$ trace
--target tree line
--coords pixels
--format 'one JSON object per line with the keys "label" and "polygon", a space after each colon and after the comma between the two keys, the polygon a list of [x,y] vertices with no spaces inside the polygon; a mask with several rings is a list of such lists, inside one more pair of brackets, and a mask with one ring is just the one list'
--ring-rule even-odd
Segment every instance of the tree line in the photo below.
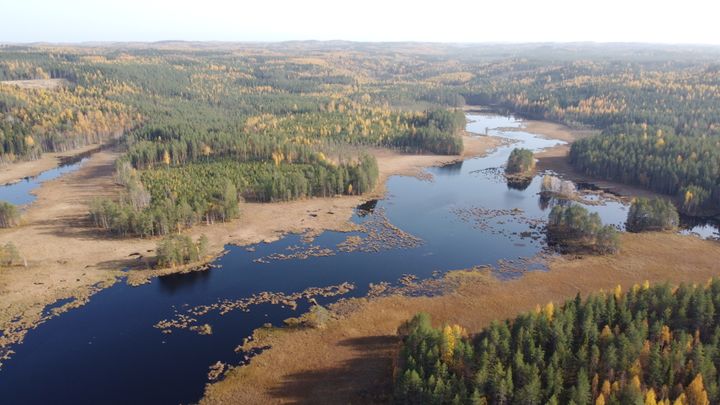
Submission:
{"label": "tree line", "polygon": [[592,137],[579,140],[572,145],[569,156],[570,162],[581,171],[590,175],[642,186],[661,193],[673,196],[683,212],[692,215],[720,212],[720,137],[695,137],[675,135],[658,129],[653,133],[651,129],[641,126],[633,132],[625,135]]}
{"label": "tree line", "polygon": [[679,225],[679,215],[677,210],[673,204],[669,200],[661,198],[635,198],[632,203],[629,210],[626,223],[626,229],[631,232],[656,231],[669,231],[677,229]]}
{"label": "tree line", "polygon": [[264,202],[293,200],[298,198],[332,196],[340,194],[351,195],[366,193],[374,188],[378,177],[377,162],[372,155],[363,155],[356,161],[338,164],[327,161],[315,164],[296,164],[265,162],[240,163],[230,160],[199,162],[182,166],[160,168],[138,172],[127,165],[120,165],[117,173],[131,173],[118,176],[132,179],[125,182],[127,190],[120,201],[104,199],[95,200],[91,206],[90,215],[95,226],[123,236],[134,235],[145,237],[172,233],[202,223],[224,222],[239,216],[239,199]]}
{"label": "tree line", "polygon": [[193,242],[189,235],[173,234],[165,237],[159,242],[156,249],[157,263],[158,267],[174,267],[197,262],[205,257],[207,253],[208,240],[206,236],[202,235],[198,238],[197,242]]}
{"label": "tree line", "polygon": [[619,286],[613,291],[593,294],[583,300],[579,295],[558,306],[551,303],[507,321],[495,321],[476,335],[469,335],[458,324],[434,328],[428,315],[420,313],[400,329],[403,341],[395,382],[394,398],[396,403],[415,404],[658,404],[707,405],[720,402],[720,381],[717,376],[720,365],[720,326],[717,315],[720,310],[720,280],[714,279],[703,285],[680,284],[676,289],[667,284],[651,286],[646,282],[624,293]]}

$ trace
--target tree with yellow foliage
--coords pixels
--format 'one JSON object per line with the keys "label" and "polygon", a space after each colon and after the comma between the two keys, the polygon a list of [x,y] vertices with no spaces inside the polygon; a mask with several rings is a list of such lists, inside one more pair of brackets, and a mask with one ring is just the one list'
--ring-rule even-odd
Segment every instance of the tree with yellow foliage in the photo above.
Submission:
{"label": "tree with yellow foliage", "polygon": [[709,405],[710,403],[708,396],[703,383],[703,377],[701,373],[698,373],[693,380],[688,386],[685,391],[687,405]]}

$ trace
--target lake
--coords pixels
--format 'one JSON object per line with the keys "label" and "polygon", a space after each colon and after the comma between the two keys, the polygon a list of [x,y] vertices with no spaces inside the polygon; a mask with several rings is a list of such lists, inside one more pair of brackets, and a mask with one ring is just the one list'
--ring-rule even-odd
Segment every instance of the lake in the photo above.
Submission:
{"label": "lake", "polygon": [[[342,298],[365,296],[371,283],[387,282],[396,285],[403,276],[411,274],[421,279],[439,276],[443,271],[489,265],[500,278],[516,277],[526,271],[544,271],[542,261],[532,259],[548,252],[542,227],[553,204],[564,202],[540,198],[541,175],[521,187],[508,187],[500,169],[515,146],[538,150],[561,143],[528,133],[516,118],[482,114],[469,114],[468,131],[505,137],[516,143],[499,147],[488,156],[428,169],[422,178],[394,176],[388,180],[386,197],[359,206],[352,219],[362,230],[348,233],[326,232],[309,241],[301,235],[289,235],[278,241],[246,247],[228,246],[228,253],[214,262],[218,267],[206,271],[162,277],[138,288],[119,283],[94,295],[88,304],[53,318],[31,331],[0,372],[0,396],[6,403],[134,403],[177,404],[197,401],[203,393],[209,366],[218,361],[236,365],[243,361],[245,354],[233,351],[253,330],[265,324],[282,325],[284,319],[298,316],[310,308],[310,300],[296,295],[305,290],[351,283],[355,288],[339,295],[314,297],[322,306]],[[623,228],[628,206],[592,193],[586,197],[588,210],[599,213],[604,222]],[[191,326],[212,325],[212,334],[204,335],[178,325],[185,321]],[[276,293],[287,305],[272,304],[263,292]],[[172,326],[154,327],[161,320],[169,320]]]}

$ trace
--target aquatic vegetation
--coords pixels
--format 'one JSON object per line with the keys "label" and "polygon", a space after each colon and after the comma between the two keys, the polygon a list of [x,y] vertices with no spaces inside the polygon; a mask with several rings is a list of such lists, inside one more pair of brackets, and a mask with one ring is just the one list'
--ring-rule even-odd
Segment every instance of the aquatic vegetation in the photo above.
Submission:
{"label": "aquatic vegetation", "polygon": [[323,287],[310,287],[300,292],[288,294],[277,292],[263,292],[254,294],[250,297],[233,300],[224,299],[212,304],[195,306],[176,313],[172,318],[159,321],[153,326],[165,333],[171,333],[175,329],[188,329],[201,334],[208,334],[213,332],[209,324],[198,325],[199,318],[216,311],[219,315],[224,315],[234,311],[248,312],[251,306],[268,303],[275,305],[280,305],[296,309],[298,300],[303,299],[316,304],[314,297],[332,297],[346,294],[356,288],[353,284],[345,282],[338,285]]}

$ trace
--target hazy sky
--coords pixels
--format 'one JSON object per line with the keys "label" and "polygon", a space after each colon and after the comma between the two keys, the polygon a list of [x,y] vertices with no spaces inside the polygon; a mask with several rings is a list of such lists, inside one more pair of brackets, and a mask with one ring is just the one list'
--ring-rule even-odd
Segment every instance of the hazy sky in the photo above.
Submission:
{"label": "hazy sky", "polygon": [[465,0],[410,1],[400,0],[255,0],[251,1],[237,0],[2,0],[0,7],[0,42],[151,41],[176,39],[185,40],[260,41],[319,39],[324,40],[336,39],[365,41],[511,42],[566,41],[700,43],[720,44],[720,0],[591,0]]}

